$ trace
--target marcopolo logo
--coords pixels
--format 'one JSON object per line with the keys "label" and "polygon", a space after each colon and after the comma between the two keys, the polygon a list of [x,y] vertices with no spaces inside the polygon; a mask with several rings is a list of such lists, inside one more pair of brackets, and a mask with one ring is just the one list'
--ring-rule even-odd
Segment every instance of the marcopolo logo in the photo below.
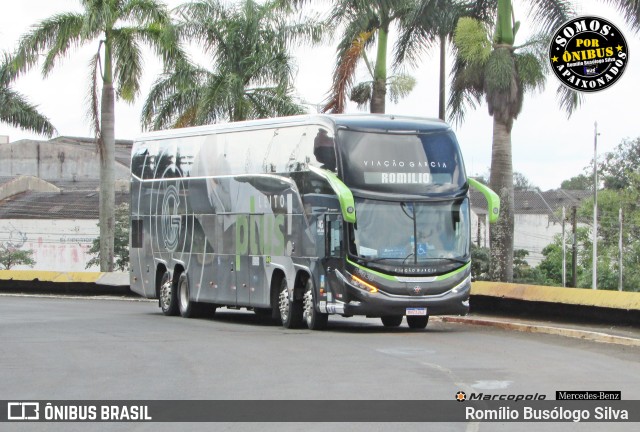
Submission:
{"label": "marcopolo logo", "polygon": [[609,87],[619,80],[626,68],[629,56],[627,43],[623,35],[617,27],[610,22],[602,18],[593,16],[583,16],[571,20],[562,25],[554,34],[551,42],[549,54],[550,63],[553,71],[563,84],[573,90],[584,92],[595,92]]}
{"label": "marcopolo logo", "polygon": [[458,391],[455,396],[455,398],[458,402],[471,401],[487,401],[491,400],[504,401],[515,401],[517,402],[522,401],[545,400],[547,395],[535,393],[537,394],[494,394],[476,393],[472,393],[469,395],[462,391]]}

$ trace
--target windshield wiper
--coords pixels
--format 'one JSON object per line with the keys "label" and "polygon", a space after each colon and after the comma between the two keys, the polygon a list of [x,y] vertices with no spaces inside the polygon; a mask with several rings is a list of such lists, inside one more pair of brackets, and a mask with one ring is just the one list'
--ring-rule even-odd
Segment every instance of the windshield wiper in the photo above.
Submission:
{"label": "windshield wiper", "polygon": [[407,258],[393,257],[387,257],[369,258],[357,257],[357,259],[363,262],[369,263],[374,262],[379,262],[385,260],[401,260],[403,261]]}

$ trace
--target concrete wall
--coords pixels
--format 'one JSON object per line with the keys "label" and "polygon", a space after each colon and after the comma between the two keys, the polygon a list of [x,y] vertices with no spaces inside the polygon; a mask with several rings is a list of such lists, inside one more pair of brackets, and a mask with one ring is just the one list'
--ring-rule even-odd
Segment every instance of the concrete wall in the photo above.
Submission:
{"label": "concrete wall", "polygon": [[[99,231],[96,220],[79,220],[3,219],[0,223],[0,244],[9,245],[24,250],[33,250],[33,258],[36,262],[35,267],[21,266],[15,266],[16,270],[26,269],[60,271],[85,271],[85,264],[94,256],[87,254],[94,239],[98,237]],[[87,270],[99,270],[96,266]]]}
{"label": "concrete wall", "polygon": [[[0,145],[0,176],[8,177],[22,175],[29,175],[48,180],[95,180],[99,179],[100,166],[97,152],[76,145],[64,144],[56,142],[48,142],[25,140],[21,140],[12,143]],[[116,179],[129,179],[128,168],[120,164],[116,164]]]}
{"label": "concrete wall", "polygon": [[[542,251],[546,246],[553,242],[555,235],[562,233],[562,225],[553,219],[549,220],[549,215],[529,214],[516,214],[514,220],[514,249],[526,249],[530,254],[524,259],[533,267],[537,266],[544,258]],[[570,226],[568,223],[565,228],[570,231]]]}
{"label": "concrete wall", "polygon": [[[536,267],[544,258],[542,251],[545,247],[553,242],[555,235],[562,233],[562,225],[556,221],[550,220],[548,215],[534,214],[516,214],[514,218],[514,249],[522,249],[526,250],[530,253],[525,259],[531,267]],[[489,247],[489,227],[484,214],[476,215],[472,210],[471,219],[471,239],[474,244],[478,245],[478,237],[480,240],[480,246],[485,247]],[[572,229],[567,223],[566,230]]]}

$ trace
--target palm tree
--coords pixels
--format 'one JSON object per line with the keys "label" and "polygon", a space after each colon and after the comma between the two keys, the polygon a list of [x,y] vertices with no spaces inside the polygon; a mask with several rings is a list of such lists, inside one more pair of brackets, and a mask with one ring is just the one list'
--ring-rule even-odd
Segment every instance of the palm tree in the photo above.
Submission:
{"label": "palm tree", "polygon": [[456,0],[419,0],[403,24],[401,30],[401,34],[396,44],[395,64],[401,64],[407,61],[413,64],[417,63],[419,57],[423,51],[430,50],[437,44],[439,48],[439,89],[438,113],[440,120],[445,120],[446,114],[446,51],[448,43],[452,41],[454,32],[459,18],[467,16],[472,17],[487,23],[492,22],[497,0],[484,0],[471,2]]}
{"label": "palm tree", "polygon": [[[351,99],[362,105],[370,102],[370,113],[385,113],[387,87],[390,86],[392,99],[396,99],[409,93],[415,84],[415,80],[405,75],[398,75],[389,79],[387,69],[388,37],[392,23],[404,20],[412,10],[413,0],[335,0],[330,20],[335,26],[343,24],[345,28],[338,49],[338,57],[331,90],[323,111],[338,113],[344,112],[347,96],[351,89]],[[372,77],[371,81],[353,87],[353,83],[356,70],[361,59],[363,59]],[[372,64],[367,57],[365,50],[377,42],[375,60]]]}
{"label": "palm tree", "polygon": [[[485,97],[489,112],[493,119],[493,136],[490,187],[499,194],[501,201],[501,213],[498,221],[491,229],[492,279],[510,282],[513,277],[513,177],[511,135],[513,122],[521,111],[525,92],[544,88],[548,60],[546,56],[547,38],[541,36],[535,37],[521,46],[514,45],[519,23],[514,21],[511,0],[498,0],[497,19],[493,40],[489,37],[486,27],[480,22],[471,18],[460,18],[455,32],[454,41],[457,52],[453,73],[453,81],[449,103],[450,110],[456,121],[463,121],[466,105],[473,107]],[[539,8],[533,13],[544,34],[557,28],[571,15],[570,1],[548,1],[533,4]],[[570,115],[580,102],[577,94],[560,85],[558,91],[561,105]]]}
{"label": "palm tree", "polygon": [[[142,70],[142,59],[141,42],[148,44],[166,61],[183,55],[172,30],[170,16],[164,4],[154,0],[81,0],[83,11],[79,13],[60,13],[37,24],[22,37],[11,64],[11,73],[15,75],[26,71],[40,61],[40,55],[45,54],[41,72],[46,77],[58,62],[68,56],[72,48],[94,43],[96,50],[89,63],[90,70],[89,113],[95,133],[100,156],[100,261],[101,271],[112,271],[114,258],[115,198],[114,168],[115,164],[115,135],[114,131],[115,111],[115,96],[131,103],[139,93]],[[102,85],[101,98],[98,94],[100,80]]]}
{"label": "palm tree", "polygon": [[181,6],[176,10],[180,18],[178,26],[181,35],[198,43],[213,57],[214,68],[210,70],[186,61],[180,63],[165,72],[155,83],[143,107],[142,119],[143,127],[155,130],[170,127],[180,127],[213,123],[222,120],[236,121],[274,116],[283,116],[304,113],[303,107],[295,102],[292,91],[294,71],[294,62],[288,51],[291,42],[298,40],[316,42],[320,40],[321,26],[310,20],[303,22],[287,22],[289,10],[276,1],[270,1],[260,4],[252,0],[245,0],[239,4],[227,6],[217,0],[201,0]]}
{"label": "palm tree", "polygon": [[50,122],[48,118],[39,113],[36,106],[32,105],[24,96],[14,90],[10,86],[10,75],[7,70],[7,65],[11,58],[4,54],[4,60],[0,66],[0,121],[21,129],[28,130],[41,135],[45,135],[51,137],[56,131],[54,127]]}

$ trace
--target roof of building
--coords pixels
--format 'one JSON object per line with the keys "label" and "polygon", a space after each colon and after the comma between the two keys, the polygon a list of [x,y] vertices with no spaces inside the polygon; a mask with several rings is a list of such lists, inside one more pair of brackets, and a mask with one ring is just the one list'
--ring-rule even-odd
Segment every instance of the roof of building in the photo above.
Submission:
{"label": "roof of building", "polygon": [[[27,191],[10,197],[0,202],[0,219],[98,219],[99,195],[98,191],[88,191],[73,191],[60,193]],[[128,202],[130,194],[122,192],[116,192],[116,206]]]}
{"label": "roof of building", "polygon": [[[581,190],[568,190],[558,189],[554,190],[543,191],[535,190],[514,190],[514,214],[544,214],[552,216],[564,206],[568,210],[574,206],[579,206],[583,200],[592,196],[592,192]],[[470,199],[473,210],[478,214],[486,214],[487,210],[487,202],[483,195],[475,189],[470,188]]]}

